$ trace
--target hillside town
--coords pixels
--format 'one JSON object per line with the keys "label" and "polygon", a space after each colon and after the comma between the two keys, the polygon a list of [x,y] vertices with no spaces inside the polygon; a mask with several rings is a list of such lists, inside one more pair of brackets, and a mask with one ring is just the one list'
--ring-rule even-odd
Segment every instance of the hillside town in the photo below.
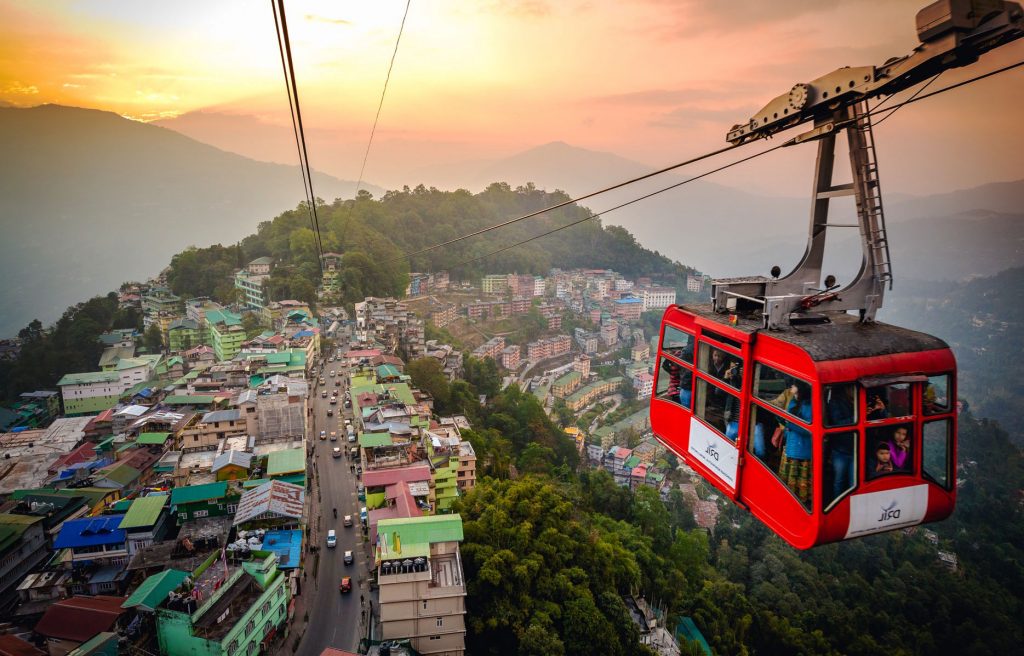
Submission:
{"label": "hillside town", "polygon": [[[645,334],[641,316],[676,303],[676,290],[648,279],[628,280],[611,270],[552,270],[549,276],[486,275],[477,284],[452,284],[446,273],[411,274],[406,299],[368,297],[349,311],[330,305],[335,256],[327,253],[318,309],[294,299],[269,300],[265,283],[275,264],[268,256],[254,260],[234,274],[237,302],[227,307],[207,298],[178,298],[162,279],[122,287],[118,304],[141,312],[144,331],[122,328],[102,334],[102,353],[93,370],[66,374],[55,389],[34,391],[0,411],[2,602],[10,623],[0,651],[54,656],[127,653],[196,654],[319,653],[345,631],[364,653],[465,654],[467,587],[460,554],[464,526],[452,505],[477,484],[477,455],[464,433],[473,429],[467,416],[435,414],[433,398],[405,373],[408,362],[434,358],[448,381],[462,378],[466,357],[494,360],[505,384],[529,391],[575,442],[582,466],[607,470],[622,488],[652,487],[666,500],[674,487],[690,501],[696,524],[710,530],[718,520],[718,500],[652,437],[646,404],[653,391],[657,334]],[[646,642],[664,654],[679,654],[675,639],[641,596],[627,602]],[[700,293],[705,280],[690,276],[688,292]],[[145,344],[157,333],[160,347]]]}

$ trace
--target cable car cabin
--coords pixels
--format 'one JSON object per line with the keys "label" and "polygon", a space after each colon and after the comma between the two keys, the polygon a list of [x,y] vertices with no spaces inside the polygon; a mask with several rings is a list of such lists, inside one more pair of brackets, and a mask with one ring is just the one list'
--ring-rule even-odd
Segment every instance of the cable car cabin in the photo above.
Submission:
{"label": "cable car cabin", "polygon": [[723,493],[748,510],[791,545],[800,549],[947,518],[954,508],[956,491],[955,358],[946,344],[935,337],[889,325],[860,323],[854,315],[838,314],[832,323],[798,326],[770,332],[760,330],[761,322],[714,313],[709,306],[671,306],[664,313],[651,415],[652,429],[662,442]]}

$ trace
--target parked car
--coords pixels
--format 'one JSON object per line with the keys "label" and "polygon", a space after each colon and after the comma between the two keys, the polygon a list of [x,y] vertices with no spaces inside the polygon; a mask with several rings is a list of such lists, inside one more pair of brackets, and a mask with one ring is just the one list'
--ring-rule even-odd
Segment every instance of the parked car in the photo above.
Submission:
{"label": "parked car", "polygon": [[350,515],[345,515],[344,518],[343,525],[346,527],[351,527],[353,523],[352,516]]}
{"label": "parked car", "polygon": [[[336,547],[337,543],[336,531],[333,529],[329,529],[327,536],[327,547],[332,548]],[[348,554],[351,554],[351,552],[346,552],[346,557],[348,557]]]}
{"label": "parked car", "polygon": [[353,564],[354,560],[353,553],[352,551],[345,551],[344,554],[343,561],[345,565],[349,565]]}

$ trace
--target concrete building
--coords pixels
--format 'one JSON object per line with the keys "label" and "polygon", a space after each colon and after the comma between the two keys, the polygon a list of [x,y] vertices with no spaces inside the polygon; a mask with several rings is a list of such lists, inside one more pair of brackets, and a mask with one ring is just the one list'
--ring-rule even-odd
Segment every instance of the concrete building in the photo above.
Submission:
{"label": "concrete building", "polygon": [[[182,589],[156,609],[156,625],[160,654],[167,656],[252,656],[258,653],[266,653],[267,635],[283,631],[291,594],[286,575],[276,566],[277,554],[270,553],[263,558],[242,563],[238,566],[227,566],[230,572],[223,584],[216,588],[212,585],[224,574],[220,563],[210,562],[204,572],[213,575],[197,609],[189,591]],[[193,584],[202,589],[208,584],[201,573]]]}
{"label": "concrete building", "polygon": [[687,292],[695,293],[699,293],[703,290],[704,282],[704,277],[700,275],[688,275],[687,277],[686,288]]}
{"label": "concrete building", "polygon": [[431,314],[431,320],[433,325],[438,328],[442,328],[450,324],[458,317],[457,306],[454,304],[448,303],[434,310]]}
{"label": "concrete building", "polygon": [[676,302],[676,289],[669,287],[663,287],[653,286],[640,290],[640,297],[643,302],[643,312],[655,309],[664,309]]}
{"label": "concrete building", "polygon": [[406,304],[394,298],[385,298],[367,297],[364,301],[355,304],[356,336],[363,341],[376,341],[384,345],[392,354],[401,349],[409,360],[415,359],[423,356],[425,352],[424,321],[408,309]]}
{"label": "concrete building", "polygon": [[508,290],[508,276],[503,274],[493,274],[484,276],[481,281],[481,291],[485,294],[502,295]]}
{"label": "concrete building", "polygon": [[625,297],[614,302],[613,315],[625,321],[630,322],[639,321],[643,310],[643,300],[635,297]]}
{"label": "concrete building", "polygon": [[475,349],[472,354],[475,358],[481,359],[489,357],[495,359],[499,359],[505,347],[505,342],[504,337],[499,337],[492,338]]}
{"label": "concrete building", "polygon": [[559,398],[563,398],[576,391],[580,387],[582,380],[582,376],[579,372],[571,371],[554,381],[551,386],[551,394]]}
{"label": "concrete building", "polygon": [[636,398],[639,400],[650,398],[652,394],[654,377],[650,373],[643,371],[633,377],[632,381],[633,387],[636,393]]}
{"label": "concrete building", "polygon": [[87,372],[83,373],[66,374],[58,382],[62,397],[65,415],[71,415],[96,414],[117,404],[120,395],[123,390],[120,375],[116,372]]}
{"label": "concrete building", "polygon": [[521,355],[521,348],[517,345],[509,345],[501,351],[501,363],[503,367],[511,371],[515,370],[519,367]]}
{"label": "concrete building", "polygon": [[212,310],[206,312],[207,329],[210,340],[210,344],[213,348],[217,361],[221,362],[232,359],[238,354],[246,340],[246,335],[242,325],[242,319],[239,314],[225,310]]}
{"label": "concrete building", "polygon": [[44,560],[51,556],[48,546],[48,537],[45,530],[43,515],[1,513],[0,518],[0,601],[0,606],[6,606],[5,600],[12,600],[12,592],[25,576]]}
{"label": "concrete building", "polygon": [[590,357],[585,354],[580,354],[575,357],[573,361],[573,371],[580,373],[583,379],[586,379],[590,374],[590,367],[591,361]]}
{"label": "concrete building", "polygon": [[474,448],[470,442],[464,440],[459,442],[459,464],[457,470],[457,484],[460,494],[464,494],[474,488],[476,483],[476,463],[477,459]]}
{"label": "concrete building", "polygon": [[433,516],[382,520],[378,522],[376,558],[381,630],[382,639],[409,639],[413,648],[420,654],[436,654],[448,656],[460,656],[465,653],[465,605],[466,589],[458,543],[463,539],[462,521],[459,515]]}
{"label": "concrete building", "polygon": [[244,305],[248,309],[255,312],[261,312],[267,300],[264,287],[264,283],[269,279],[269,275],[252,274],[248,269],[244,269],[237,272],[234,277],[234,286],[242,292]]}
{"label": "concrete building", "polygon": [[198,321],[186,318],[187,319],[176,319],[172,321],[168,329],[167,338],[168,349],[172,352],[181,352],[189,350],[203,343],[203,334]]}

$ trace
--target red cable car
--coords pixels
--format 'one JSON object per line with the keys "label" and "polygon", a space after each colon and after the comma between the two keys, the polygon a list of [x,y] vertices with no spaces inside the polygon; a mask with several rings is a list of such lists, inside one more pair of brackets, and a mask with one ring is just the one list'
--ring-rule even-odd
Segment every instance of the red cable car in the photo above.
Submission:
{"label": "red cable car", "polygon": [[[788,276],[775,266],[770,276],[713,280],[710,306],[669,306],[663,316],[650,415],[654,434],[693,469],[797,549],[945,519],[953,510],[956,498],[956,363],[950,348],[938,338],[874,321],[892,277],[871,119],[866,100],[896,93],[950,68],[971,64],[985,52],[1024,36],[1024,14],[1016,3],[1004,3],[987,13],[973,12],[973,4],[941,0],[919,12],[916,23],[921,44],[907,57],[893,58],[876,67],[843,68],[806,83],[799,83],[727,133],[727,141],[737,145],[812,121],[814,128],[782,144],[818,143],[807,248],[802,259]],[[821,285],[826,237],[829,228],[857,228],[863,257],[859,271],[842,288],[830,274]],[[836,136],[846,132],[851,183],[833,184]],[[829,222],[830,200],[853,196],[857,222]]]}
{"label": "red cable car", "polygon": [[690,307],[671,306],[664,314],[658,358],[656,389],[651,406],[651,425],[657,437],[699,474],[753,514],[792,546],[802,548],[944,519],[953,511],[956,493],[955,358],[945,343],[934,337],[881,323],[863,324],[853,315],[837,315],[829,322],[769,332],[758,321],[716,313],[710,306]]}

